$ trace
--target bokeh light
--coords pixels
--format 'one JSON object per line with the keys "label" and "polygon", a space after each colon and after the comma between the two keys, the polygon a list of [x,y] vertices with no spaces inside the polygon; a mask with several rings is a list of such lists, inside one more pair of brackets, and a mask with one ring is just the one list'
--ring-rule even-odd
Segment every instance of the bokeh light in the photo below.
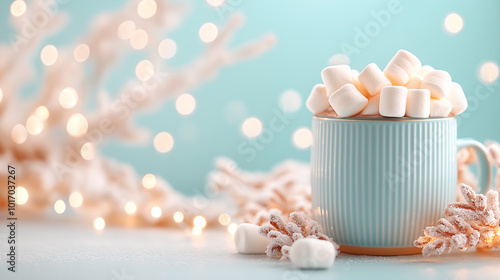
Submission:
{"label": "bokeh light", "polygon": [[25,142],[27,138],[27,131],[25,127],[21,124],[18,124],[14,126],[11,133],[11,137],[13,141],[17,144],[21,144]]}
{"label": "bokeh light", "polygon": [[142,60],[136,65],[135,72],[137,78],[142,81],[146,81],[150,79],[154,74],[155,70],[154,71],[154,66],[151,61],[147,60]]}
{"label": "bokeh light", "polygon": [[220,215],[219,214],[218,220],[221,225],[228,225],[230,223],[231,219],[229,215],[224,213]]}
{"label": "bokeh light", "polygon": [[492,83],[496,81],[498,79],[499,75],[499,66],[494,62],[489,61],[484,63],[480,66],[479,73],[479,79],[485,83]]}
{"label": "bokeh light", "polygon": [[224,0],[206,0],[209,5],[214,7],[218,7],[222,5],[224,2]]}
{"label": "bokeh light", "polygon": [[162,213],[162,209],[160,207],[156,206],[151,209],[151,214],[153,218],[157,218],[161,217]]}
{"label": "bokeh light", "polygon": [[46,45],[42,50],[40,55],[42,63],[47,66],[51,66],[52,65],[57,61],[58,55],[58,51],[56,47],[52,45]]}
{"label": "bokeh light", "polygon": [[137,208],[136,203],[132,201],[128,201],[125,205],[124,210],[125,208],[125,212],[129,215],[133,215],[136,212]]}
{"label": "bokeh light", "polygon": [[214,41],[217,37],[218,33],[218,29],[216,25],[213,23],[209,22],[202,25],[199,30],[199,36],[201,40],[202,41],[206,43],[210,43]]}
{"label": "bokeh light", "polygon": [[180,223],[184,220],[184,216],[182,212],[178,211],[174,213],[173,218],[176,223]]}
{"label": "bokeh light", "polygon": [[0,87],[0,103],[2,101],[3,97],[3,91]]}
{"label": "bokeh light", "polygon": [[28,201],[29,197],[28,191],[23,187],[20,186],[15,189],[15,198],[16,204],[21,205],[25,204]]}
{"label": "bokeh light", "polygon": [[135,31],[136,29],[135,23],[133,21],[129,20],[122,22],[119,26],[117,30],[117,35],[120,39],[125,40],[130,39]]}
{"label": "bokeh light", "polygon": [[463,19],[459,14],[455,13],[451,13],[446,16],[444,23],[444,26],[446,31],[452,34],[455,34],[459,32],[463,29],[464,23]]}
{"label": "bokeh light", "polygon": [[130,40],[131,46],[135,49],[139,50],[144,48],[147,44],[149,39],[147,32],[141,29],[138,29],[133,32],[131,37]]}
{"label": "bokeh light", "polygon": [[59,103],[62,107],[66,109],[70,109],[75,107],[78,101],[78,95],[75,89],[71,87],[67,87],[63,89],[59,95]]}
{"label": "bokeh light", "polygon": [[35,109],[35,116],[36,116],[43,121],[47,120],[49,118],[49,114],[50,115],[48,110],[47,107],[46,107],[42,105],[42,106],[37,107],[36,111]]}
{"label": "bokeh light", "polygon": [[82,158],[86,160],[93,160],[96,154],[96,149],[95,145],[91,142],[86,142],[86,143],[82,145],[81,150],[80,150]]}
{"label": "bokeh light", "polygon": [[224,106],[223,116],[224,114],[224,119],[229,123],[233,124],[237,124],[241,122],[248,115],[248,111],[246,106],[245,103],[240,100],[233,100],[229,102]]}
{"label": "bokeh light", "polygon": [[43,121],[36,116],[33,115],[29,117],[28,118],[26,122],[26,129],[29,134],[33,135],[37,135],[41,133],[44,127],[44,125]]}
{"label": "bokeh light", "polygon": [[74,51],[74,59],[78,62],[83,62],[89,58],[90,52],[89,46],[86,44],[82,43],[77,46]]}
{"label": "bokeh light", "polygon": [[10,7],[10,11],[13,16],[18,17],[19,17],[25,14],[27,8],[26,3],[22,0],[16,0],[14,1],[13,1]]}
{"label": "bokeh light", "polygon": [[155,14],[157,10],[157,5],[155,1],[153,0],[143,0],[138,4],[137,11],[139,16],[146,19],[150,18],[155,15]]}
{"label": "bokeh light", "polygon": [[67,123],[67,127],[66,127],[68,134],[74,137],[79,137],[87,133],[88,128],[88,124],[87,120],[83,115],[79,113],[74,113],[76,114],[71,115]]}
{"label": "bokeh light", "polygon": [[61,200],[57,200],[54,205],[54,209],[57,214],[61,214],[65,212],[66,208],[66,204]]}
{"label": "bokeh light", "polygon": [[227,231],[232,235],[234,235],[237,229],[238,225],[236,223],[232,223],[227,227]]}
{"label": "bokeh light", "polygon": [[81,194],[78,192],[73,192],[70,196],[69,198],[69,202],[72,208],[77,208],[81,206],[83,202],[83,198]]}
{"label": "bokeh light", "polygon": [[99,217],[95,219],[93,224],[95,229],[99,231],[102,231],[105,227],[105,220],[101,217]]}
{"label": "bokeh light", "polygon": [[202,232],[202,229],[198,227],[193,227],[192,232],[195,236],[199,236]]}
{"label": "bokeh light", "polygon": [[330,59],[329,58],[328,64],[332,66],[339,65],[349,65],[350,63],[350,58],[346,55],[342,53],[341,53],[333,55]]}
{"label": "bokeh light", "polygon": [[193,221],[193,223],[194,227],[203,228],[207,225],[207,223],[206,219],[202,216],[196,216]]}
{"label": "bokeh light", "polygon": [[254,138],[258,136],[262,133],[263,126],[261,121],[257,118],[255,117],[251,117],[246,119],[243,123],[241,127],[241,129],[244,135],[249,138]]}
{"label": "bokeh light", "polygon": [[179,114],[184,115],[188,115],[192,113],[195,110],[196,106],[196,99],[191,95],[187,93],[185,93],[178,96],[175,103],[176,110],[177,110]]}
{"label": "bokeh light", "polygon": [[287,90],[281,95],[280,100],[280,106],[283,111],[287,113],[293,113],[299,110],[302,104],[302,100],[301,96],[297,91],[291,90]]}
{"label": "bokeh light", "polygon": [[142,183],[143,187],[147,189],[151,189],[151,188],[155,187],[155,186],[157,182],[156,176],[152,174],[147,174],[143,176]]}
{"label": "bokeh light", "polygon": [[300,149],[304,149],[308,148],[312,145],[313,139],[312,133],[310,129],[305,127],[303,127],[296,130],[293,135],[292,141],[295,146]]}
{"label": "bokeh light", "polygon": [[172,136],[172,135],[166,132],[160,132],[155,136],[154,141],[154,146],[157,151],[161,153],[165,153],[170,151],[173,148],[174,144],[174,140]]}
{"label": "bokeh light", "polygon": [[165,59],[169,59],[171,58],[176,54],[177,50],[177,47],[176,42],[170,39],[165,39],[161,41],[158,47],[158,51],[160,56]]}

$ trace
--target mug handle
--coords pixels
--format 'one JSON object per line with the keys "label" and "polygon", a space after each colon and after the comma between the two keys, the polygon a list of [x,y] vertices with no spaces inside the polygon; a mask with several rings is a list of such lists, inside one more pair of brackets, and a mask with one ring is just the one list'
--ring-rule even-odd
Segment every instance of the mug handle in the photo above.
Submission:
{"label": "mug handle", "polygon": [[491,178],[491,166],[488,157],[486,147],[481,143],[475,140],[469,139],[457,139],[457,151],[463,148],[470,147],[475,151],[478,159],[478,165],[479,183],[478,181],[479,192],[484,194],[490,188]]}

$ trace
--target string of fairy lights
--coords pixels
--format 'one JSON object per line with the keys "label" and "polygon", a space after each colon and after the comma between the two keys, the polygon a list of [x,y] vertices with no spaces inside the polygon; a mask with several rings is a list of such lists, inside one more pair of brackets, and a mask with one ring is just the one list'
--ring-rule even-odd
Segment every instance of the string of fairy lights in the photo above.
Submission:
{"label": "string of fairy lights", "polygon": [[[38,135],[44,130],[45,124],[50,117],[50,113],[47,107],[39,105],[27,119],[25,124],[16,124],[11,131],[11,137],[14,143],[21,144],[25,142],[30,135]],[[133,49],[140,50],[145,48],[149,41],[149,35],[145,30],[138,28],[132,20],[125,20],[117,28],[116,35],[120,40],[128,41]],[[67,119],[66,130],[71,137],[80,137],[86,134],[88,129],[88,122],[85,116],[79,113],[74,113]],[[246,117],[240,124],[240,129],[243,136],[252,139],[262,135],[264,128],[262,120],[255,116]],[[302,100],[301,94],[293,90],[286,90],[281,96],[279,101],[281,109],[288,113],[295,113],[301,108]],[[193,113],[197,106],[196,98],[187,92],[178,96],[175,101],[176,110],[180,115],[187,116]],[[494,83],[499,77],[499,68],[496,62],[488,61],[479,65],[478,78],[485,83]],[[297,149],[308,149],[312,143],[312,134],[310,129],[306,127],[300,127],[295,130],[291,136],[291,141]],[[160,153],[167,153],[173,149],[175,142],[174,136],[165,130],[156,134],[153,141],[154,148]],[[64,109],[73,109],[79,102],[78,93],[73,87],[66,87],[59,94],[59,105]],[[150,60],[145,59],[136,63],[135,74],[139,81],[148,81],[155,74],[155,67]],[[443,25],[445,30],[451,34],[457,34],[463,29],[464,23],[462,16],[456,13],[451,13],[446,16]],[[218,37],[218,27],[210,21],[201,25],[198,31],[199,39],[206,44],[212,42]],[[49,44],[41,48],[40,59],[44,66],[49,67],[55,64],[58,59],[59,54],[56,46]],[[168,37],[160,42],[157,51],[161,58],[172,59],[177,53],[177,43]],[[154,0],[141,0],[137,7],[137,14],[142,18],[146,19],[154,16],[158,7]],[[75,47],[73,54],[75,61],[82,63],[88,59],[92,50],[84,42]],[[9,8],[12,16],[19,17],[26,13],[27,6],[24,0],[14,0]],[[208,223],[204,216],[195,216],[192,222],[192,235],[200,235]],[[80,152],[82,158],[89,161],[94,159],[96,152],[95,144],[87,142],[82,145]],[[231,223],[231,218],[228,214],[224,213],[218,217],[219,224],[226,227],[230,234],[235,234],[237,223]],[[68,198],[69,206],[73,208],[78,208],[82,206],[84,198],[80,192],[72,192]],[[19,186],[16,190],[16,204],[21,205],[28,203],[29,194],[26,188]],[[142,179],[142,185],[146,190],[156,187],[157,181],[155,174],[145,174]],[[59,198],[54,204],[54,212],[62,215],[67,209],[65,201]],[[134,215],[137,211],[137,205],[133,200],[125,203],[124,210],[127,215]],[[106,223],[103,217],[96,217],[93,223],[94,228],[99,231],[105,228]],[[184,213],[178,211],[172,214],[173,220],[178,224],[186,222]],[[151,208],[151,216],[156,219],[160,218],[164,213],[160,207],[155,206]],[[349,62],[349,58],[342,54],[338,54],[331,58],[330,64],[340,61]],[[225,0],[206,0],[207,4],[216,8],[225,4]],[[231,108],[241,108],[246,110],[244,103],[231,103]],[[3,97],[3,92],[0,87],[0,103]]]}

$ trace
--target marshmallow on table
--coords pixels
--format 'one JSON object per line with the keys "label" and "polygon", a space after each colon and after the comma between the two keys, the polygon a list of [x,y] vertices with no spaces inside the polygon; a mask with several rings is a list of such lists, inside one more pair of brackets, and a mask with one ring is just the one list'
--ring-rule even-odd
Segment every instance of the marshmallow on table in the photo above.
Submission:
{"label": "marshmallow on table", "polygon": [[409,81],[412,76],[414,76],[421,67],[421,63],[417,57],[409,52],[404,50],[399,50],[396,54],[388,64],[384,70],[385,76],[390,80],[393,85],[404,85]]}
{"label": "marshmallow on table", "polygon": [[452,109],[452,103],[446,99],[431,99],[430,104],[430,117],[447,117],[451,111]]}
{"label": "marshmallow on table", "polygon": [[409,89],[419,89],[421,87],[422,79],[422,78],[417,75],[416,75],[412,77],[404,86],[408,88]]}
{"label": "marshmallow on table", "polygon": [[418,70],[416,74],[422,78],[422,79],[430,72],[434,71],[435,69],[431,66],[427,65],[422,66],[419,70]]}
{"label": "marshmallow on table", "polygon": [[259,226],[253,224],[245,223],[241,223],[238,227],[235,233],[234,240],[236,248],[239,253],[248,254],[264,254],[268,245],[270,242],[268,239],[262,236],[258,233],[259,229]]}
{"label": "marshmallow on table", "polygon": [[468,103],[463,90],[461,86],[457,83],[453,82],[450,89],[448,96],[446,98],[451,102],[452,106],[452,108],[451,113],[454,115],[458,115],[465,111],[468,106]]}
{"label": "marshmallow on table", "polygon": [[368,92],[364,86],[359,80],[359,72],[355,70],[351,70],[352,77],[353,81],[353,83],[359,92],[363,94],[365,97],[370,98],[371,95]]}
{"label": "marshmallow on table", "polygon": [[358,77],[359,80],[363,85],[371,96],[378,94],[383,87],[392,85],[388,78],[384,74],[375,63],[371,63],[362,70]]}
{"label": "marshmallow on table", "polygon": [[353,84],[346,84],[333,93],[329,98],[329,102],[332,107],[340,118],[349,117],[354,115],[362,111],[368,103],[368,99],[359,92]]}
{"label": "marshmallow on table", "polygon": [[406,109],[407,92],[407,88],[402,86],[389,86],[382,88],[380,95],[379,111],[382,116],[389,117],[402,117],[405,115]]}
{"label": "marshmallow on table", "polygon": [[295,266],[299,268],[306,269],[325,269],[330,267],[333,263],[338,252],[337,251],[332,243],[328,241],[310,238],[303,238],[295,241],[291,247],[290,252],[290,259]]}
{"label": "marshmallow on table", "polygon": [[451,77],[448,72],[441,70],[435,70],[430,72],[424,77],[422,81],[421,88],[428,89],[431,93],[431,97],[438,99],[443,98],[447,96],[451,87],[452,81]]}
{"label": "marshmallow on table", "polygon": [[406,116],[416,118],[428,118],[430,114],[430,105],[431,99],[429,90],[425,89],[409,89],[407,95],[406,112]]}
{"label": "marshmallow on table", "polygon": [[313,114],[317,114],[322,112],[329,108],[330,106],[327,95],[325,86],[320,84],[316,84],[313,88],[306,102],[306,106]]}
{"label": "marshmallow on table", "polygon": [[349,66],[345,65],[335,65],[337,66],[332,66],[324,68],[321,73],[322,79],[327,91],[327,95],[329,96],[338,89],[344,85],[350,83],[352,84],[353,82],[351,74],[351,70]]}
{"label": "marshmallow on table", "polygon": [[366,106],[360,114],[363,115],[377,115],[379,114],[379,110],[380,94],[374,96],[368,100],[368,104]]}

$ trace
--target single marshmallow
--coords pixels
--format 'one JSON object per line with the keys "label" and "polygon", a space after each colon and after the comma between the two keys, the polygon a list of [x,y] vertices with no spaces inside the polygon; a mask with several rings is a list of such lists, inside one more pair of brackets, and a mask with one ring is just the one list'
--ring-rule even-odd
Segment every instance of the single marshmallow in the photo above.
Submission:
{"label": "single marshmallow", "polygon": [[422,66],[417,72],[417,75],[421,77],[422,80],[428,73],[433,71],[435,70],[432,66],[426,65]]}
{"label": "single marshmallow", "polygon": [[458,115],[465,111],[468,106],[468,103],[463,90],[461,86],[457,83],[453,82],[451,86],[450,91],[447,97],[447,98],[452,104],[452,108],[451,113],[454,115]]}
{"label": "single marshmallow", "polygon": [[393,57],[384,70],[384,73],[393,85],[404,85],[409,81],[412,76],[414,76],[421,67],[421,63],[417,57],[411,53],[407,51],[403,50],[399,50],[394,57]]}
{"label": "single marshmallow", "polygon": [[379,110],[380,94],[378,94],[369,99],[367,105],[361,113],[361,115],[377,115],[379,114]]}
{"label": "single marshmallow", "polygon": [[346,84],[333,93],[329,98],[329,102],[332,107],[340,118],[349,117],[361,112],[368,103],[368,99],[359,92],[353,84]]}
{"label": "single marshmallow", "polygon": [[370,98],[371,95],[368,92],[364,86],[359,80],[359,72],[356,70],[351,70],[352,77],[353,81],[353,83],[359,92],[363,94],[365,97]]}
{"label": "single marshmallow", "polygon": [[291,247],[290,252],[290,259],[295,266],[302,269],[326,269],[332,266],[338,252],[332,243],[328,241],[311,238],[303,238],[295,241]]}
{"label": "single marshmallow", "polygon": [[430,117],[447,117],[451,111],[452,109],[452,103],[446,99],[431,99],[430,104]]}
{"label": "single marshmallow", "polygon": [[406,116],[414,118],[428,118],[430,114],[430,105],[431,99],[429,90],[425,89],[409,89],[408,91],[406,107]]}
{"label": "single marshmallow", "polygon": [[409,89],[419,89],[421,87],[422,79],[422,78],[417,75],[416,75],[412,77],[404,86],[408,88]]}
{"label": "single marshmallow", "polygon": [[407,94],[408,88],[401,86],[390,86],[382,88],[380,95],[379,112],[382,116],[389,117],[402,117],[405,115]]}
{"label": "single marshmallow", "polygon": [[270,242],[268,239],[262,236],[258,233],[259,229],[259,226],[253,224],[245,223],[241,223],[238,227],[235,233],[234,240],[236,248],[239,253],[248,254],[264,254],[268,245]]}
{"label": "single marshmallow", "polygon": [[322,78],[327,91],[327,95],[329,96],[338,89],[344,85],[350,83],[352,84],[353,82],[351,74],[351,70],[349,66],[345,65],[335,65],[337,66],[332,66],[324,68],[321,73]]}
{"label": "single marshmallow", "polygon": [[447,96],[451,87],[452,81],[450,74],[448,72],[441,70],[435,70],[430,72],[424,77],[422,81],[421,88],[428,89],[431,93],[431,97],[439,99],[439,98],[443,98]]}
{"label": "single marshmallow", "polygon": [[326,90],[325,86],[321,84],[316,84],[313,88],[306,102],[306,106],[313,114],[317,114],[322,112],[329,108],[330,106],[326,92]]}
{"label": "single marshmallow", "polygon": [[359,75],[359,81],[362,83],[371,96],[378,94],[383,87],[392,85],[391,83],[384,74],[375,63],[371,63],[363,69]]}

